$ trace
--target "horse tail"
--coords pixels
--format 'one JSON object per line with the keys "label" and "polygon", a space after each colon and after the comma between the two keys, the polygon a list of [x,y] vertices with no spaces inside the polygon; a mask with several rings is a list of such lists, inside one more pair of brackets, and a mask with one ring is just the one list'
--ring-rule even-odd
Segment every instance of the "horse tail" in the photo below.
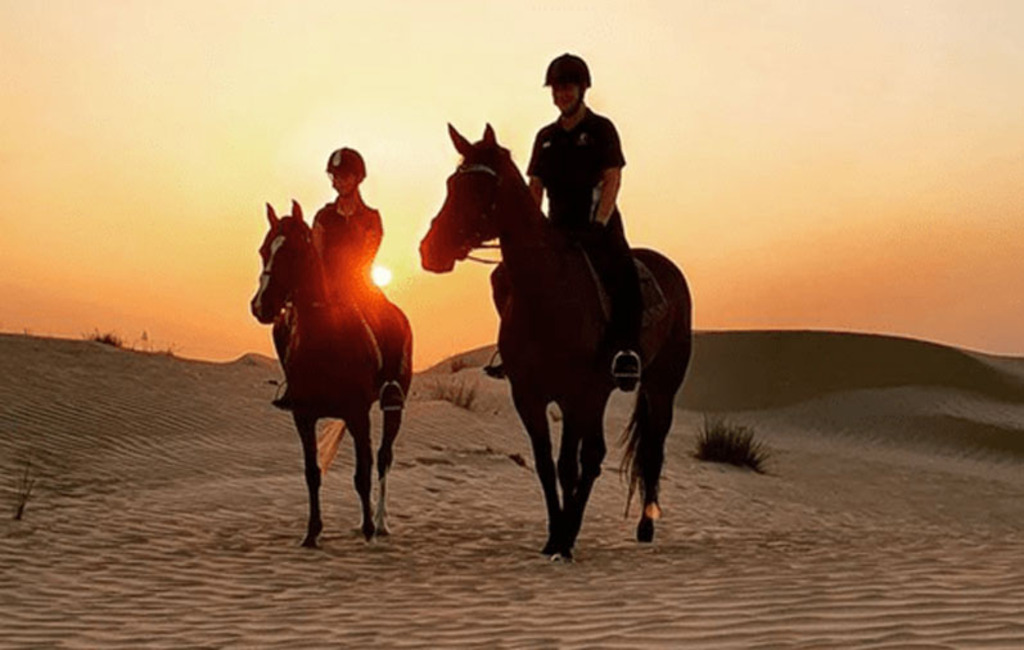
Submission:
{"label": "horse tail", "polygon": [[321,475],[325,475],[336,457],[340,443],[347,427],[346,423],[330,422],[323,427],[317,442],[318,467],[320,468]]}
{"label": "horse tail", "polygon": [[620,474],[626,477],[628,484],[628,493],[625,510],[627,516],[634,495],[639,491],[642,502],[645,498],[649,486],[646,484],[647,464],[653,461],[653,456],[650,452],[651,445],[656,443],[652,439],[650,404],[646,392],[641,384],[631,417],[624,431],[620,442],[624,447],[623,459],[620,468]]}

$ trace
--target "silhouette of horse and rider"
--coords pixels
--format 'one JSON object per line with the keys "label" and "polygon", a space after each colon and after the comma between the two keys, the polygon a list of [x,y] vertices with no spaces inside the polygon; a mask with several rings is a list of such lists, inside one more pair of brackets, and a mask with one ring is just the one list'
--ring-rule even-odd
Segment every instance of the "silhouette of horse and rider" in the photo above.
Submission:
{"label": "silhouette of horse and rider", "polygon": [[[589,497],[606,453],[603,426],[604,408],[613,389],[636,391],[636,402],[626,434],[623,469],[629,476],[629,500],[638,492],[643,505],[636,534],[642,543],[653,540],[665,440],[672,421],[674,398],[684,380],[692,349],[692,303],[685,277],[671,261],[650,249],[629,249],[616,203],[625,160],[614,124],[586,107],[585,94],[591,83],[590,71],[581,58],[566,53],[552,61],[544,78],[560,116],[537,133],[525,180],[489,124],[481,141],[473,144],[449,125],[450,137],[462,160],[447,182],[447,197],[419,247],[423,269],[445,274],[474,250],[496,239],[503,260],[492,275],[493,299],[501,320],[497,342],[502,364],[491,364],[488,373],[509,378],[514,403],[531,442],[548,514],[548,538],[541,552],[554,557],[571,558]],[[356,447],[356,486],[363,503],[363,531],[367,538],[384,527],[384,485],[410,379],[411,332],[405,316],[368,282],[368,270],[383,235],[379,214],[364,205],[357,189],[366,171],[361,158],[349,148],[333,152],[327,167],[339,199],[319,210],[311,230],[304,222],[298,205],[282,220],[267,206],[271,227],[260,250],[265,267],[251,308],[260,322],[274,324],[274,343],[289,387],[277,404],[292,411],[303,444],[311,515],[305,545],[314,545],[320,529],[315,421],[322,417],[342,418],[352,432]],[[381,493],[376,520],[369,504],[370,473],[369,408],[376,399],[384,410],[384,434],[378,459]],[[546,409],[554,401],[563,413],[562,439],[557,465],[553,457]],[[541,209],[546,194],[549,214]]]}
{"label": "silhouette of horse and rider", "polygon": [[[263,266],[259,287],[251,303],[252,314],[263,324],[272,324],[274,345],[285,374],[287,390],[274,404],[291,411],[303,448],[310,509],[305,546],[314,546],[322,527],[319,504],[321,469],[318,462],[316,424],[321,417],[342,419],[354,440],[356,458],[354,483],[362,504],[362,531],[366,538],[387,533],[386,510],[386,482],[393,456],[392,447],[400,427],[404,402],[411,380],[412,332],[406,316],[369,282],[369,269],[383,235],[379,214],[364,204],[357,188],[365,176],[365,166],[360,155],[349,148],[332,152],[326,169],[339,196],[317,213],[312,228],[305,223],[300,205],[293,201],[291,214],[279,219],[271,205],[267,206],[269,228],[260,250]],[[384,430],[378,454],[379,498],[375,516],[370,504],[372,460],[369,411],[376,400],[384,412]]]}

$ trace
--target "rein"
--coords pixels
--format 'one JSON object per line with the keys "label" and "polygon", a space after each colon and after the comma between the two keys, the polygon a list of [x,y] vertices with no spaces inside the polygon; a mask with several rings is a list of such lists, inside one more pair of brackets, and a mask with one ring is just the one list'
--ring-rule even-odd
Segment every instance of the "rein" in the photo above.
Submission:
{"label": "rein", "polygon": [[497,265],[502,263],[502,260],[494,260],[478,257],[471,254],[468,254],[465,259],[475,262],[484,264]]}
{"label": "rein", "polygon": [[[502,260],[495,260],[483,258],[468,254],[466,258],[467,259],[478,263],[496,265],[502,263]],[[473,248],[473,250],[482,249],[500,249],[500,244],[481,244]]]}

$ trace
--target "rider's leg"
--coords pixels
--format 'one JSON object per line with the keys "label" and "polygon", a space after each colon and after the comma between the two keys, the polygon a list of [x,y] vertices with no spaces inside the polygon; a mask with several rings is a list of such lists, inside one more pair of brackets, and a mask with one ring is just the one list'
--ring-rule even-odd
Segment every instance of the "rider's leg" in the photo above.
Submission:
{"label": "rider's leg", "polygon": [[598,236],[591,238],[591,244],[588,248],[596,269],[608,293],[611,304],[611,314],[606,341],[606,349],[611,351],[612,359],[611,372],[619,388],[627,391],[634,389],[641,375],[641,365],[639,339],[643,305],[635,263],[624,235],[620,216],[616,210],[607,225],[600,230]]}
{"label": "rider's leg", "polygon": [[404,406],[406,396],[400,384],[401,369],[404,361],[403,341],[401,324],[394,319],[391,305],[380,290],[375,288],[370,309],[368,309],[372,314],[371,326],[381,353],[381,366],[378,378],[379,392],[379,406],[382,411],[400,411]]}

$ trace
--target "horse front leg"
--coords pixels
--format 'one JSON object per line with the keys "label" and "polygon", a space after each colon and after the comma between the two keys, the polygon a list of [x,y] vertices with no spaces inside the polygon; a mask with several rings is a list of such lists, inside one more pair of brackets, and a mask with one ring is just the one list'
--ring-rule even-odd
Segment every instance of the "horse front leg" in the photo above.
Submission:
{"label": "horse front leg", "polygon": [[366,540],[370,540],[374,535],[375,529],[370,501],[373,459],[370,436],[370,421],[367,407],[366,412],[361,412],[347,423],[352,433],[355,450],[355,463],[354,484],[361,501],[362,513],[362,521],[361,530]]}
{"label": "horse front leg", "polygon": [[307,533],[302,543],[302,547],[313,548],[317,547],[317,538],[322,529],[319,499],[319,492],[321,481],[321,472],[318,465],[316,437],[316,418],[293,412],[293,418],[302,444],[304,460],[305,476],[308,491],[309,511]]}
{"label": "horse front leg", "polygon": [[562,552],[562,511],[557,490],[555,466],[553,462],[550,435],[545,403],[539,397],[524,395],[513,386],[513,401],[530,438],[537,474],[541,484],[548,513],[548,539],[541,552],[550,556]]}
{"label": "horse front leg", "polygon": [[575,499],[580,479],[580,430],[571,417],[563,417],[561,444],[557,468],[562,501],[562,527],[560,543],[561,547],[555,551],[569,560],[572,554],[572,521],[575,508]]}
{"label": "horse front leg", "polygon": [[401,422],[402,410],[391,410],[384,413],[384,428],[381,445],[378,451],[378,463],[379,495],[375,519],[376,533],[379,537],[391,534],[387,522],[387,477],[393,461],[393,444],[398,434]]}
{"label": "horse front leg", "polygon": [[581,528],[584,514],[595,481],[600,474],[603,461],[606,454],[606,445],[604,439],[602,421],[587,417],[581,420],[567,416],[565,426],[578,431],[577,440],[581,440],[579,457],[582,470],[573,492],[569,495],[564,495],[566,500],[565,513],[565,525],[564,552],[570,554]]}

